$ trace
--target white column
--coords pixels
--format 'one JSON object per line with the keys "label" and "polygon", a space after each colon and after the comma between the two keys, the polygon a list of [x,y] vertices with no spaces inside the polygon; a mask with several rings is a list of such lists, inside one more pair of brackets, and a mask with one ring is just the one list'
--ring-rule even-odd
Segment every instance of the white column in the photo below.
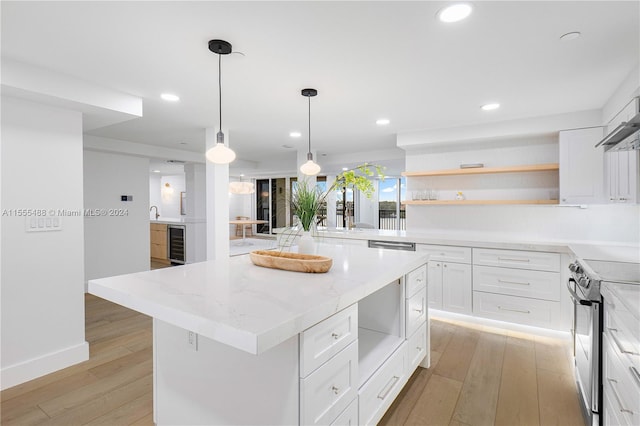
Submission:
{"label": "white column", "polygon": [[284,204],[285,206],[285,227],[289,227],[294,225],[289,222],[291,222],[290,217],[291,219],[290,205],[289,203],[291,183],[291,178],[286,176],[285,181],[286,192],[285,195],[285,200],[286,200]]}
{"label": "white column", "polygon": [[[336,191],[332,191],[327,197],[327,219],[326,223],[328,228],[334,228],[337,226],[336,221]],[[327,175],[326,179],[327,187],[328,189],[335,183],[336,176],[331,175],[331,176]]]}
{"label": "white column", "polygon": [[186,217],[188,221],[186,228],[186,257],[187,263],[192,263],[206,260],[207,246],[206,213],[206,168],[205,164],[193,163],[185,164]]}
{"label": "white column", "polygon": [[[207,260],[221,259],[229,257],[229,195],[228,191],[229,179],[229,166],[225,165],[215,164],[207,161],[206,166],[206,218],[207,222],[206,231],[206,246]],[[208,127],[205,131],[205,140],[206,138],[205,151],[215,146],[217,129]],[[230,136],[228,131],[224,130],[227,147],[229,145]]]}
{"label": "white column", "polygon": [[194,163],[190,163],[184,165],[185,175],[186,205],[186,214],[189,219],[204,220],[206,217],[206,168],[205,164]]}

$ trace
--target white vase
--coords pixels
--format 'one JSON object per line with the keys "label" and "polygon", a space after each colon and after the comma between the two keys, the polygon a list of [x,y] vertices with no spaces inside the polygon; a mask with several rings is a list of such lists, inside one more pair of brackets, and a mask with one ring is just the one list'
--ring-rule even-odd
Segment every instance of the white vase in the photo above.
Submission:
{"label": "white vase", "polygon": [[311,235],[310,231],[303,231],[301,236],[298,242],[298,253],[307,254],[314,254],[316,246],[315,241]]}

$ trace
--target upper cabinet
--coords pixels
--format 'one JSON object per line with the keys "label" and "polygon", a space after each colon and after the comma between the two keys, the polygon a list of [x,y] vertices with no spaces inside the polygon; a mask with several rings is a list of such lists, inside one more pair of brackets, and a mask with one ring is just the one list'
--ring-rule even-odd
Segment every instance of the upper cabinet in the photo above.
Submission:
{"label": "upper cabinet", "polygon": [[[639,150],[617,150],[618,146],[611,149],[604,153],[604,171],[605,193],[606,201],[613,203],[637,203],[639,198],[638,194],[640,174],[638,167]],[[628,122],[635,117],[640,109],[640,102],[639,98],[635,97],[617,114],[610,121],[606,129],[608,134],[615,130],[619,123]],[[631,136],[627,139],[631,139],[637,136]]]}
{"label": "upper cabinet", "polygon": [[560,169],[559,174],[560,204],[591,204],[604,202],[604,193],[603,189],[604,179],[604,148],[594,148],[604,135],[604,129],[600,127],[559,131],[559,155]]}
{"label": "upper cabinet", "polygon": [[605,185],[607,198],[608,202],[615,203],[637,203],[639,198],[638,190],[640,186],[638,183],[640,173],[638,169],[638,158],[640,151],[635,150],[631,151],[610,151],[605,153]]}

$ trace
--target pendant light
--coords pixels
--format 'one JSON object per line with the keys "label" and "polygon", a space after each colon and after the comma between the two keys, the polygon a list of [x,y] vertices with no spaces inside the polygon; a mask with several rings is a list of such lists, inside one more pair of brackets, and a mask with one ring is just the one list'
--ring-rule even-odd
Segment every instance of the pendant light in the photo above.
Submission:
{"label": "pendant light", "polygon": [[237,194],[242,195],[251,194],[255,193],[255,189],[254,184],[250,182],[246,182],[241,180],[242,181],[235,181],[229,183],[229,192],[233,194]]}
{"label": "pendant light", "polygon": [[309,135],[308,150],[307,159],[308,161],[301,165],[300,170],[303,174],[310,176],[315,176],[321,171],[321,167],[313,161],[313,155],[311,152],[311,122],[310,103],[311,97],[317,96],[317,90],[312,88],[302,89],[301,94],[308,98],[309,107],[308,111],[309,119]]}
{"label": "pendant light", "polygon": [[220,125],[219,130],[216,136],[216,146],[206,151],[206,158],[210,161],[217,164],[228,164],[235,160],[236,155],[234,151],[227,147],[224,142],[224,135],[222,131],[222,105],[221,82],[221,59],[222,55],[226,55],[232,53],[232,45],[226,41],[222,40],[210,40],[208,46],[210,51],[219,55],[218,79],[219,93],[219,121]]}

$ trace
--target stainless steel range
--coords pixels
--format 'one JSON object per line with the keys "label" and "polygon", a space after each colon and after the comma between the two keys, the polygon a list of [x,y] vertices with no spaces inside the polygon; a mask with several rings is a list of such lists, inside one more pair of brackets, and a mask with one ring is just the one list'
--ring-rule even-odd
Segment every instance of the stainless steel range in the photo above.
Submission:
{"label": "stainless steel range", "polygon": [[602,341],[603,307],[600,289],[603,282],[626,283],[640,283],[640,265],[635,263],[602,261],[601,260],[578,260],[569,265],[571,273],[567,285],[574,307],[574,322],[573,333],[576,380],[586,425],[599,425],[602,412]]}

